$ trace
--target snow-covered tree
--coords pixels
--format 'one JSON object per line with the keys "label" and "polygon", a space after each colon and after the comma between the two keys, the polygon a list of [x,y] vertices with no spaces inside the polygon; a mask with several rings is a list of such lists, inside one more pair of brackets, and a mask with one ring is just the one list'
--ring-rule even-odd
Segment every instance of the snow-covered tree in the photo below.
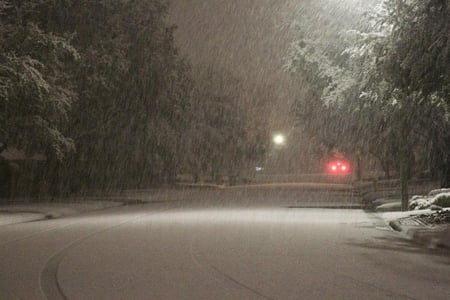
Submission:
{"label": "snow-covered tree", "polygon": [[[406,178],[410,175],[411,158],[418,144],[431,137],[432,148],[442,154],[443,166],[448,165],[448,129],[449,94],[448,90],[449,56],[449,0],[410,1],[402,0],[386,0],[369,8],[363,16],[347,26],[331,30],[334,34],[330,37],[328,28],[320,28],[327,33],[324,37],[309,34],[301,29],[310,28],[301,22],[298,30],[300,38],[293,43],[288,56],[288,69],[301,75],[308,83],[317,101],[313,103],[300,101],[300,111],[311,105],[315,105],[315,113],[327,116],[326,112],[332,110],[334,117],[330,119],[340,130],[320,124],[320,119],[309,118],[310,129],[316,133],[328,132],[323,140],[329,139],[330,135],[340,142],[339,148],[353,147],[376,154],[382,162],[388,162],[387,157],[395,157],[400,170],[403,188],[403,198],[407,199],[407,186]],[[443,171],[448,173],[448,166]]]}
{"label": "snow-covered tree", "polygon": [[66,35],[59,35],[45,29],[38,18],[33,13],[36,1],[0,1],[0,141],[10,147],[22,149],[31,154],[41,153],[62,161],[67,152],[74,149],[74,142],[64,132],[68,119],[70,108],[76,97],[68,70],[69,65],[80,57],[71,43],[70,36]]}
{"label": "snow-covered tree", "polygon": [[416,132],[428,138],[432,148],[432,155],[440,158],[440,163],[429,165],[433,174],[437,172],[443,186],[448,186],[450,182],[450,155],[448,150],[450,146],[450,124],[449,120],[450,104],[450,14],[450,2],[446,0],[410,1],[399,0],[391,0],[384,3],[387,11],[384,21],[392,26],[392,32],[384,50],[382,65],[383,75],[393,88],[397,108],[410,117],[403,121],[403,127],[411,127],[411,119],[414,118],[415,123],[420,125]]}
{"label": "snow-covered tree", "polygon": [[77,191],[81,188],[137,187],[174,179],[180,164],[178,157],[183,150],[181,137],[186,126],[186,113],[192,88],[188,65],[179,55],[173,40],[174,27],[167,24],[168,2],[161,0],[132,1],[124,0],[104,1],[76,0],[48,0],[4,1],[0,2],[0,143],[47,154],[44,171],[40,172],[38,181],[46,180],[55,192]]}

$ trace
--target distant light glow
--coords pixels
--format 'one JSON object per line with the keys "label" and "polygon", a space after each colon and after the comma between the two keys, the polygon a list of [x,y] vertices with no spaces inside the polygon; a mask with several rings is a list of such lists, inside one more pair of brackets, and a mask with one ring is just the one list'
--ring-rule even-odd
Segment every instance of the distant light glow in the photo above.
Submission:
{"label": "distant light glow", "polygon": [[276,134],[273,138],[273,142],[277,145],[281,145],[285,144],[285,136],[281,134]]}
{"label": "distant light glow", "polygon": [[350,173],[350,167],[349,163],[343,160],[333,160],[327,163],[327,171],[329,174],[336,175],[346,175]]}

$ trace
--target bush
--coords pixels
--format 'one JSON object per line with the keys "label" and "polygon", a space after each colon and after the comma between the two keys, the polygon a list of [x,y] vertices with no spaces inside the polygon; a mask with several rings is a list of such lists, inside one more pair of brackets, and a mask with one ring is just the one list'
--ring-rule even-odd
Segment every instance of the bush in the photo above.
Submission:
{"label": "bush", "polygon": [[448,193],[447,195],[443,195],[438,197],[434,202],[434,204],[443,207],[450,207],[450,196]]}
{"label": "bush", "polygon": [[408,205],[409,206],[409,210],[420,209],[425,209],[429,207],[431,205],[430,198],[426,196],[420,196],[416,195],[411,198]]}

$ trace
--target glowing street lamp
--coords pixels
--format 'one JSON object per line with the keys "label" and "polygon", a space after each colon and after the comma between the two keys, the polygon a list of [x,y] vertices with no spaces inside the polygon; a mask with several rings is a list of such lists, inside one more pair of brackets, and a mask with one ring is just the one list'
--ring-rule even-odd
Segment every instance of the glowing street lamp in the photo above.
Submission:
{"label": "glowing street lamp", "polygon": [[275,145],[279,145],[280,146],[285,144],[286,140],[285,136],[281,134],[276,134],[275,136],[274,134],[273,141]]}

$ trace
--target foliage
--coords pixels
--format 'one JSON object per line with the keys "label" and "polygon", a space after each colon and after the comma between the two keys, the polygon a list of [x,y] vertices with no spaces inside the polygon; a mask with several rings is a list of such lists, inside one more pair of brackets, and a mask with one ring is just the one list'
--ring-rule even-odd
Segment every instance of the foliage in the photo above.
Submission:
{"label": "foliage", "polygon": [[441,195],[435,199],[434,204],[439,206],[442,207],[450,207],[450,195]]}
{"label": "foliage", "polygon": [[333,141],[330,146],[358,153],[371,153],[385,163],[393,158],[392,163],[404,161],[403,171],[411,168],[411,157],[419,144],[431,145],[442,159],[441,165],[448,164],[448,159],[443,155],[449,146],[446,142],[449,130],[448,105],[449,97],[448,88],[449,56],[448,52],[449,28],[449,6],[447,0],[412,1],[396,0],[387,0],[369,9],[365,15],[351,23],[334,30],[334,36],[323,38],[319,36],[308,37],[306,32],[300,32],[299,39],[293,45],[288,56],[288,69],[300,74],[308,82],[316,101],[299,101],[299,111],[311,109],[306,106],[314,105],[315,114],[326,115],[335,126],[324,126],[308,114],[309,118],[305,120],[311,131],[317,134],[325,142]]}
{"label": "foliage", "polygon": [[254,128],[258,127],[237,89],[241,83],[227,75],[221,75],[215,70],[213,78],[204,77],[199,81],[193,82],[190,64],[180,56],[174,44],[174,26],[167,24],[168,3],[163,0],[118,0],[110,1],[74,0],[42,0],[10,1],[0,0],[0,102],[0,144],[27,150],[29,154],[44,153],[47,159],[42,167],[31,175],[33,183],[49,186],[52,193],[69,193],[85,189],[110,188],[137,188],[174,181],[178,172],[188,169],[199,172],[238,174],[245,162],[255,159],[262,151],[260,135]]}
{"label": "foliage", "polygon": [[36,3],[29,1],[24,3],[1,1],[0,6],[1,21],[0,26],[0,141],[11,147],[25,150],[29,153],[41,152],[62,161],[67,152],[74,149],[73,140],[63,133],[71,106],[76,99],[76,94],[71,84],[71,79],[67,72],[68,65],[79,59],[79,55],[72,45],[69,35],[58,35],[46,30],[35,20],[26,16]]}
{"label": "foliage", "polygon": [[398,0],[386,1],[387,14],[386,19],[392,26],[391,42],[387,50],[386,61],[386,78],[394,83],[395,87],[417,91],[425,95],[436,94],[442,96],[448,96],[449,89],[449,68],[450,62],[448,57],[450,41],[450,26],[449,22],[450,12],[450,3],[446,0],[410,1]]}
{"label": "foliage", "polygon": [[172,181],[177,171],[177,158],[182,148],[180,142],[186,110],[191,88],[188,66],[179,56],[173,42],[173,27],[166,24],[167,5],[161,1],[118,1],[106,2],[82,1],[73,3],[58,27],[75,33],[74,43],[81,53],[81,62],[75,71],[80,98],[74,107],[70,120],[71,134],[77,143],[78,150],[73,159],[77,166],[76,171],[83,176],[83,185],[91,188],[98,187],[137,187],[163,181]]}
{"label": "foliage", "polygon": [[1,142],[13,147],[24,148],[30,153],[43,152],[47,153],[46,171],[39,172],[37,181],[47,180],[55,192],[65,192],[82,188],[94,188],[142,186],[158,181],[169,181],[175,177],[181,148],[180,140],[185,124],[185,114],[192,87],[187,63],[179,57],[173,41],[173,27],[166,24],[167,4],[160,0],[146,1],[41,1],[30,0],[19,2],[1,1],[2,22],[0,27],[1,51],[0,57],[1,133]]}
{"label": "foliage", "polygon": [[399,116],[394,124],[400,124],[399,133],[407,129],[403,136],[407,135],[404,142],[411,152],[421,139],[431,145],[435,156],[441,157],[437,165],[429,161],[429,166],[433,173],[435,169],[443,169],[438,175],[444,187],[450,183],[449,169],[450,158],[448,152],[449,131],[450,127],[449,116],[450,93],[448,88],[450,63],[449,55],[450,3],[446,0],[413,1],[391,0],[384,3],[386,13],[380,20],[390,25],[392,29],[388,39],[375,57],[378,61],[380,66],[377,70],[390,87],[388,102]]}

